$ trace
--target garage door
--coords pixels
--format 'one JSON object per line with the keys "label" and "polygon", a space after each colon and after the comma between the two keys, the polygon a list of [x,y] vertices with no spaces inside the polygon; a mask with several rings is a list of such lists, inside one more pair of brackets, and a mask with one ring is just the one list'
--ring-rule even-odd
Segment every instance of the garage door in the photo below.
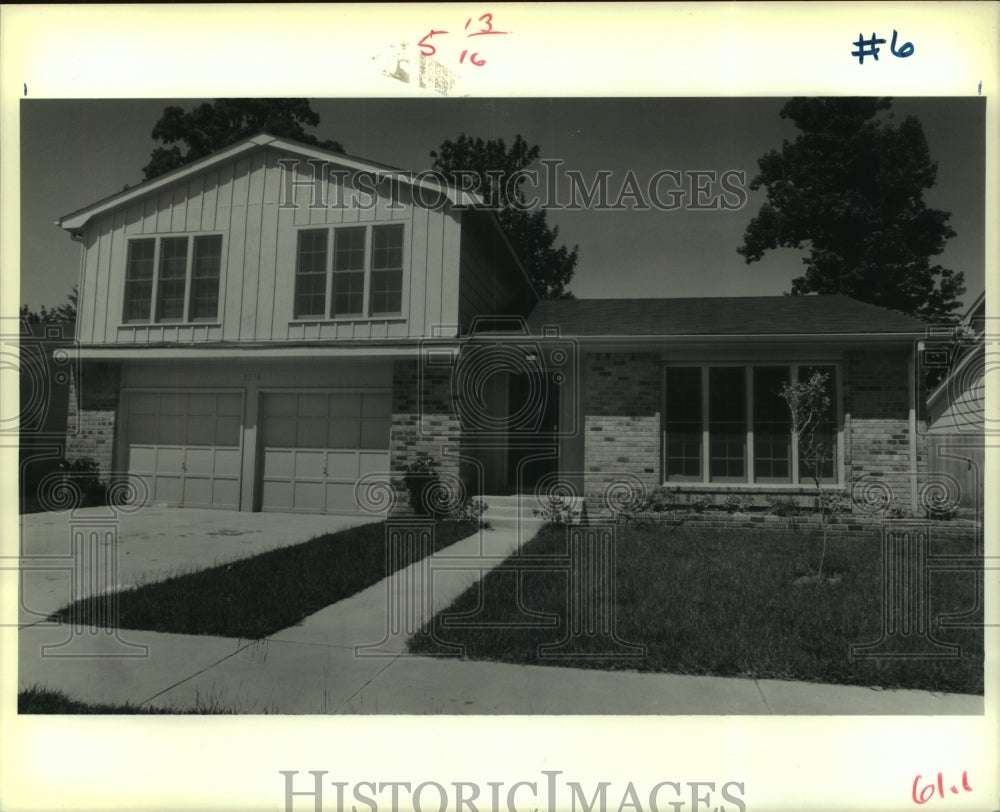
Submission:
{"label": "garage door", "polygon": [[389,442],[391,415],[391,395],[387,392],[323,392],[269,393],[263,399],[263,437],[262,510],[319,513],[357,513],[354,491],[357,480],[365,474],[389,471]]}
{"label": "garage door", "polygon": [[242,393],[213,391],[181,392],[174,390],[150,391],[128,393],[127,432],[127,456],[129,473],[145,478],[151,502],[178,506],[238,509],[240,488],[242,403]]}

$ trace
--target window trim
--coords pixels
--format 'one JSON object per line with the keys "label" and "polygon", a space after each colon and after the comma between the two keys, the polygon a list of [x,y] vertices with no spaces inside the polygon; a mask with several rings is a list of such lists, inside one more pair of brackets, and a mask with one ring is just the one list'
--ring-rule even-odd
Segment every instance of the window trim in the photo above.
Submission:
{"label": "window trim", "polygon": [[[295,229],[292,290],[291,315],[290,322],[298,324],[404,321],[408,318],[408,291],[411,230],[404,221],[374,221],[370,222],[341,223],[334,225],[315,225],[303,224]],[[363,307],[361,313],[337,315],[332,314],[334,290],[334,262],[336,250],[336,232],[341,229],[365,228]],[[374,229],[380,227],[398,227],[402,229],[402,246],[400,310],[386,313],[371,313],[371,300],[374,244],[373,239]],[[323,231],[327,232],[327,254],[325,264],[326,279],[324,308],[322,315],[296,315],[296,289],[298,277],[299,235],[305,231]]]}
{"label": "window trim", "polygon": [[[124,270],[122,277],[122,290],[120,326],[130,328],[146,326],[217,326],[221,324],[224,310],[225,271],[227,266],[227,246],[224,232],[219,231],[203,232],[180,232],[128,235],[126,239]],[[218,286],[215,317],[191,320],[190,315],[193,274],[194,248],[197,239],[217,236],[220,240]],[[160,304],[160,266],[162,241],[166,239],[183,239],[187,241],[186,250],[184,296],[184,311],[181,319],[161,319],[158,315]],[[154,240],[154,246],[149,313],[145,319],[131,319],[127,318],[128,304],[128,278],[130,245],[143,240]]]}
{"label": "window trim", "polygon": [[[836,440],[833,480],[820,482],[820,488],[841,489],[846,481],[844,466],[845,421],[843,404],[845,385],[843,374],[843,362],[839,359],[822,358],[814,360],[764,359],[756,360],[671,361],[663,364],[660,385],[660,481],[664,486],[682,489],[729,489],[798,490],[816,487],[811,478],[800,476],[798,437],[791,431],[791,476],[788,482],[761,482],[755,480],[754,457],[753,371],[755,367],[788,367],[791,372],[791,380],[798,380],[799,367],[830,367],[834,370],[835,390],[831,398],[834,409],[834,425]],[[745,372],[746,438],[745,481],[712,481],[710,471],[711,457],[709,419],[709,377],[707,370],[713,367],[741,367]],[[695,367],[701,369],[701,412],[702,422],[701,475],[699,479],[667,479],[666,405],[667,368]]]}

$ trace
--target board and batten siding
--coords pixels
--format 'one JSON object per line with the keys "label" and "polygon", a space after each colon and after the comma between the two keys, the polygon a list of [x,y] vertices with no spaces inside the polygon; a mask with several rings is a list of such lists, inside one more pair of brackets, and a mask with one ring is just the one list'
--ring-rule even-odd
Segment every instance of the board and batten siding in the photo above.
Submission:
{"label": "board and batten siding", "polygon": [[[301,159],[296,173],[295,208],[279,208],[284,196],[281,160],[292,156],[279,150],[264,147],[217,165],[95,217],[84,229],[78,336],[83,344],[137,344],[330,339],[415,338],[432,335],[439,326],[452,329],[458,324],[460,220],[449,206],[424,207],[413,203],[408,187],[399,187],[395,204],[381,194],[373,206],[369,193],[340,188],[341,179],[332,176],[325,186],[326,206],[312,209],[311,166]],[[293,320],[297,233],[301,228],[385,222],[405,222],[404,253],[403,316],[332,320]],[[124,282],[128,240],[137,236],[223,234],[219,319],[216,323],[123,324]]]}
{"label": "board and batten siding", "polygon": [[514,315],[527,316],[535,302],[523,273],[509,253],[498,232],[483,221],[486,216],[468,210],[462,217],[463,236],[460,255],[459,322],[462,333],[467,331],[474,316]]}

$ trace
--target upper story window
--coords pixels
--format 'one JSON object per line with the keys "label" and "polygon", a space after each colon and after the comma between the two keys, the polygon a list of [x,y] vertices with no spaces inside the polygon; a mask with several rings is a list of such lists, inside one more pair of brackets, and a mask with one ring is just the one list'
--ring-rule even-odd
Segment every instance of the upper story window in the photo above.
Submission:
{"label": "upper story window", "polygon": [[312,318],[370,317],[400,315],[402,311],[404,224],[373,225],[337,227],[332,232],[332,253],[329,249],[331,235],[329,228],[299,230],[295,281],[294,318]]}
{"label": "upper story window", "polygon": [[[837,482],[837,422],[838,382],[835,368],[831,366],[723,365],[685,365],[666,367],[663,431],[664,479],[675,482],[794,484],[809,484],[816,472],[821,483]],[[821,418],[817,433],[830,453],[821,459],[807,459],[792,431],[790,410],[779,392],[787,381],[807,378],[815,370],[829,374],[827,392],[831,404],[829,412]]]}
{"label": "upper story window", "polygon": [[196,237],[182,236],[140,238],[129,241],[126,265],[123,319],[125,323],[168,323],[217,321],[222,253],[222,235],[205,235]]}

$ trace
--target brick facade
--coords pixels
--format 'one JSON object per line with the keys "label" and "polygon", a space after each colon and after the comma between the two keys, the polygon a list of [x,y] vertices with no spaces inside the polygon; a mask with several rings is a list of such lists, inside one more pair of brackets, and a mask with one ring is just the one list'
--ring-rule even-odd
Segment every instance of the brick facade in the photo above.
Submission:
{"label": "brick facade", "polygon": [[457,477],[465,481],[467,477],[466,467],[460,463],[461,437],[459,418],[452,394],[450,367],[438,367],[415,360],[396,360],[393,367],[392,421],[390,443],[390,462],[392,471],[398,475],[392,479],[398,494],[398,503],[401,508],[407,508],[407,495],[402,483],[402,474],[407,465],[415,460],[422,451],[439,462],[438,471],[446,477]]}
{"label": "brick facade", "polygon": [[660,450],[662,391],[662,368],[659,353],[587,353],[582,362],[584,398],[584,458],[585,474],[584,491],[589,503],[603,503],[605,491],[617,482],[640,480],[647,489],[660,484]]}
{"label": "brick facade", "polygon": [[121,384],[121,367],[115,363],[84,362],[71,375],[69,385],[68,426],[77,428],[67,433],[65,455],[70,460],[86,457],[94,459],[99,467],[99,478],[107,482],[114,469],[114,442],[118,419],[119,399]]}
{"label": "brick facade", "polygon": [[[911,483],[914,478],[911,472],[909,430],[910,386],[909,355],[908,351],[860,351],[847,353],[844,380],[845,449],[844,456],[848,487],[856,482],[860,488],[865,482],[892,500],[892,504],[907,513],[914,511],[911,496]],[[926,437],[918,436],[917,455],[917,471],[927,471]]]}

